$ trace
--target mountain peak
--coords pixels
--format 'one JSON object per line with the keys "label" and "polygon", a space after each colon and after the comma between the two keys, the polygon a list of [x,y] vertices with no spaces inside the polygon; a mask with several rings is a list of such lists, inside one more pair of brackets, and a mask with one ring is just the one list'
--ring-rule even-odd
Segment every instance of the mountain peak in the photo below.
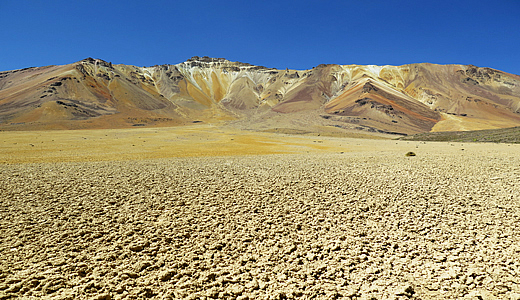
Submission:
{"label": "mountain peak", "polygon": [[183,65],[189,67],[200,67],[204,68],[211,67],[218,67],[228,69],[235,71],[239,71],[241,67],[242,68],[246,68],[249,70],[258,70],[269,69],[263,66],[258,66],[247,63],[239,62],[235,62],[228,60],[224,58],[214,58],[206,56],[201,57],[197,56],[193,56],[185,62],[178,65]]}
{"label": "mountain peak", "polygon": [[89,57],[77,62],[80,63],[86,63],[95,64],[107,67],[112,67],[112,63],[111,62],[107,62],[101,59],[95,59],[91,57]]}
{"label": "mountain peak", "polygon": [[192,61],[205,62],[230,62],[230,61],[224,58],[214,58],[206,56],[201,57],[197,56],[194,56],[187,60],[188,62]]}

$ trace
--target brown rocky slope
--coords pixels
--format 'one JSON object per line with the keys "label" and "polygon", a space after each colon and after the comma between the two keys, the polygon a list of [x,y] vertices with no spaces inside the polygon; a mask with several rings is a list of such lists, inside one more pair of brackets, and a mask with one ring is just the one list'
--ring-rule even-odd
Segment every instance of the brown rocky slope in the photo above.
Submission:
{"label": "brown rocky slope", "polygon": [[199,121],[214,122],[235,120],[242,128],[264,130],[299,127],[302,116],[309,127],[315,126],[406,134],[434,131],[502,128],[520,125],[520,76],[488,68],[460,65],[413,64],[398,66],[322,65],[309,70],[277,70],[218,58],[194,57],[180,64],[145,67],[112,64],[102,60],[89,58],[69,65],[42,67],[0,72],[0,128],[4,130],[102,128],[116,128],[132,126],[160,126],[179,125]]}

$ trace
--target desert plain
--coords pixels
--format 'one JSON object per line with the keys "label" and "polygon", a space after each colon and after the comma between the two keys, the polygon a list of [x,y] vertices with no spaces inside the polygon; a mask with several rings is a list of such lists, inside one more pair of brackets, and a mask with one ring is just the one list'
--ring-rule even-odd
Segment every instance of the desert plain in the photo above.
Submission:
{"label": "desert plain", "polygon": [[[251,132],[207,125],[194,125],[189,127],[97,130],[0,132],[0,299],[398,299],[520,299],[520,146],[507,144],[398,141],[381,137],[369,139]],[[404,156],[412,150],[417,156]]]}

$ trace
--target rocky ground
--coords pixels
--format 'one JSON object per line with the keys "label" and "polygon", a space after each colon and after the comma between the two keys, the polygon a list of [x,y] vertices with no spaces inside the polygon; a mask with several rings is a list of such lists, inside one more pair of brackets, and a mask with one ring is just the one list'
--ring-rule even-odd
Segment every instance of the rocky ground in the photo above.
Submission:
{"label": "rocky ground", "polygon": [[403,153],[357,153],[165,159],[119,162],[50,163],[0,165],[0,298],[51,299],[294,299],[350,299],[520,299],[520,156],[509,153],[483,152],[475,156],[457,149],[452,155],[442,153],[405,157]]}

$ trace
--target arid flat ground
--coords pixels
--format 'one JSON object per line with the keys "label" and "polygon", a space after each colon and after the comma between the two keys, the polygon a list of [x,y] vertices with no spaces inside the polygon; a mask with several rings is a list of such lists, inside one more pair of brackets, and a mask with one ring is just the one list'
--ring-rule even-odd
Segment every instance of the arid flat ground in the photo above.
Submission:
{"label": "arid flat ground", "polygon": [[9,131],[0,132],[0,163],[64,162],[139,160],[146,159],[178,157],[191,157],[237,155],[254,155],[263,154],[313,152],[329,151],[333,149],[341,150],[342,143],[341,139],[320,140],[318,136],[293,136],[245,131],[202,124],[182,127],[85,130],[23,131],[19,132]]}
{"label": "arid flat ground", "polygon": [[[0,298],[48,299],[337,299],[520,299],[520,146],[502,144],[444,143],[281,135],[192,126],[187,128],[173,128],[91,131],[0,132]],[[417,156],[405,157],[412,150]]]}

